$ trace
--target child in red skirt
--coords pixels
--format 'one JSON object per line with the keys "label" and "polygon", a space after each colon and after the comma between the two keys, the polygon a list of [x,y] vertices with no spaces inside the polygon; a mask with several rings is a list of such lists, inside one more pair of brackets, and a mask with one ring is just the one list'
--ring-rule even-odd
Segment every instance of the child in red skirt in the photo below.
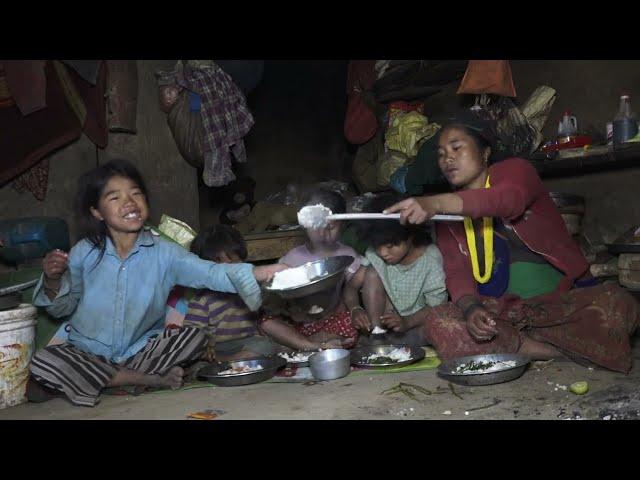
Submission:
{"label": "child in red skirt", "polygon": [[[351,348],[357,342],[358,333],[351,323],[351,316],[345,305],[343,298],[343,287],[360,268],[360,257],[352,248],[342,244],[338,240],[341,230],[341,222],[329,222],[328,227],[321,229],[306,229],[307,243],[288,252],[279,262],[293,268],[314,261],[328,257],[347,255],[355,259],[347,268],[343,279],[336,286],[304,298],[279,303],[273,297],[270,302],[265,298],[265,313],[258,322],[260,330],[281,345],[297,350],[309,351],[333,347]],[[304,204],[309,205],[322,204],[334,213],[345,213],[347,203],[339,193],[325,189],[318,189],[310,194]]]}

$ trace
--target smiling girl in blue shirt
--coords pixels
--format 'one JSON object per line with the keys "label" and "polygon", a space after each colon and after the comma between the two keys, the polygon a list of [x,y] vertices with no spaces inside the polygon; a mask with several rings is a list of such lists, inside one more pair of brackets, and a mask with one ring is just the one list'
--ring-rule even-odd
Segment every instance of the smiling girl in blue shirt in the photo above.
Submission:
{"label": "smiling girl in blue shirt", "polygon": [[276,265],[256,267],[249,264],[218,264],[200,259],[176,244],[154,236],[144,228],[149,212],[146,187],[140,174],[134,166],[124,160],[114,160],[87,173],[81,178],[78,196],[78,213],[83,238],[67,253],[60,251],[49,252],[43,262],[44,273],[34,293],[34,305],[46,307],[48,312],[55,317],[69,317],[69,335],[67,343],[44,348],[35,354],[30,369],[32,377],[28,387],[28,396],[33,400],[43,397],[42,393],[63,393],[76,405],[95,406],[103,388],[130,385],[176,388],[181,387],[184,371],[180,366],[198,359],[206,347],[207,339],[200,330],[189,327],[165,330],[163,326],[166,298],[174,285],[239,294],[251,310],[257,310],[262,302],[258,281],[267,281],[284,266]]}

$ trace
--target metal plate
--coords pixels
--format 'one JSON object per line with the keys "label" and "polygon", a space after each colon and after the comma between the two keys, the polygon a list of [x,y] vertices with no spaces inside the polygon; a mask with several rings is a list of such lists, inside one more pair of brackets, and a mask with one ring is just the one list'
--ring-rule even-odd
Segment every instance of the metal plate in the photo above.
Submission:
{"label": "metal plate", "polygon": [[[262,382],[268,380],[273,377],[278,370],[286,365],[286,361],[279,357],[257,357],[257,358],[234,361],[223,362],[205,367],[200,370],[197,375],[199,379],[202,379],[219,386],[236,386],[247,385]],[[224,375],[219,375],[219,372],[235,367],[247,366],[254,367],[259,366],[263,366],[262,370],[244,373]]]}
{"label": "metal plate", "polygon": [[0,288],[0,297],[5,295],[10,294],[24,290],[33,286],[38,283],[39,279],[36,279],[19,284],[3,288]]}
{"label": "metal plate", "polygon": [[283,353],[289,353],[287,354],[296,353],[301,353],[308,354],[307,360],[303,361],[289,361],[285,359],[278,354],[277,356],[282,359],[285,360],[287,366],[290,367],[294,367],[298,368],[307,367],[309,366],[309,357],[315,353],[317,353],[312,351],[310,352],[280,352]]}
{"label": "metal plate", "polygon": [[[531,360],[527,357],[517,354],[490,354],[486,355],[477,355],[457,358],[443,362],[438,368],[438,374],[445,379],[455,383],[472,386],[498,384],[514,380],[522,375],[530,363]],[[484,373],[475,372],[453,373],[457,367],[470,361],[483,362],[494,362],[515,361],[516,365],[512,367],[507,367],[501,370]]]}
{"label": "metal plate", "polygon": [[304,268],[307,272],[307,277],[313,280],[301,286],[280,290],[271,288],[272,281],[265,286],[265,290],[277,294],[283,298],[290,299],[303,297],[323,291],[334,286],[341,280],[344,270],[353,263],[355,257],[349,256],[337,256],[333,257],[328,257],[321,260],[306,263],[301,266],[295,268]]}
{"label": "metal plate", "polygon": [[[404,345],[371,345],[367,346],[360,346],[353,349],[351,353],[351,364],[358,367],[370,369],[392,367],[399,367],[411,364],[421,360],[425,357],[425,351],[420,347],[415,347]],[[364,359],[373,354],[380,354],[385,355],[398,348],[405,348],[409,349],[411,358],[406,361],[396,362],[381,364],[375,364],[367,363]]]}

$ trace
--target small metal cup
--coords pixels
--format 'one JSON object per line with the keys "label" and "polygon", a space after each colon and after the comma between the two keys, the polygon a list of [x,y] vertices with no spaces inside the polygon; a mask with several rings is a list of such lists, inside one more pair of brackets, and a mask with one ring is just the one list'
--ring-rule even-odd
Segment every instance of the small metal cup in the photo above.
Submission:
{"label": "small metal cup", "polygon": [[331,380],[341,378],[349,374],[351,366],[349,350],[343,349],[329,349],[313,354],[309,359],[309,366],[313,377],[319,380]]}

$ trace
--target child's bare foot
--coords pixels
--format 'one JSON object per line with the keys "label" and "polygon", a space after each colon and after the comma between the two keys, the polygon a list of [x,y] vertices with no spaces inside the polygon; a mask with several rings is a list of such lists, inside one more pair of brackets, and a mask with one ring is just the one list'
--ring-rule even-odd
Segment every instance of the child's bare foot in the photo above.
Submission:
{"label": "child's bare foot", "polygon": [[180,367],[176,366],[171,368],[167,373],[161,376],[159,374],[157,377],[157,384],[153,386],[161,387],[165,387],[173,389],[179,389],[183,384],[184,370]]}

